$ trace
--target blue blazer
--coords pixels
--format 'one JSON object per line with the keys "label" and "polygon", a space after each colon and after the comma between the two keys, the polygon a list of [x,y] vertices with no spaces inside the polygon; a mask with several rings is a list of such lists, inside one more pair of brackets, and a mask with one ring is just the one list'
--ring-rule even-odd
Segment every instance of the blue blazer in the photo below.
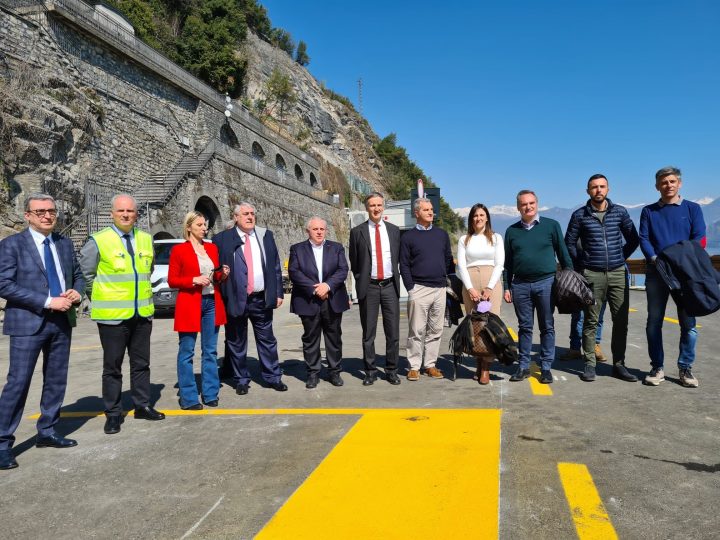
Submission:
{"label": "blue blazer", "polygon": [[[290,280],[292,281],[291,312],[303,316],[313,316],[319,314],[322,301],[314,294],[314,285],[320,282],[318,270],[310,241],[306,241],[291,245],[288,269]],[[347,294],[345,283],[348,272],[348,266],[343,246],[339,243],[332,241],[326,241],[323,250],[322,273],[323,277],[322,281],[330,287],[329,304],[333,312],[341,313],[349,309],[349,298]]]}
{"label": "blue blazer", "polygon": [[[238,317],[244,314],[247,303],[247,265],[244,258],[243,249],[244,241],[237,232],[238,228],[234,227],[219,233],[212,238],[213,243],[218,247],[220,264],[230,267],[230,275],[221,285],[221,292],[227,315],[234,317]],[[284,298],[280,260],[278,251],[272,232],[262,227],[256,227],[255,232],[260,246],[261,258],[264,279],[265,309],[276,309],[278,298]],[[239,264],[236,265],[236,251]]]}
{"label": "blue blazer", "polygon": [[[3,331],[4,335],[19,336],[31,336],[38,332],[48,312],[43,308],[49,293],[49,284],[45,268],[29,228],[19,233],[9,236],[0,243],[0,296],[7,300]],[[85,289],[85,280],[75,255],[72,241],[56,233],[52,233],[51,238],[55,244],[65,281],[63,290],[73,289],[83,295]],[[71,326],[76,325],[76,311],[74,307],[66,312]]]}

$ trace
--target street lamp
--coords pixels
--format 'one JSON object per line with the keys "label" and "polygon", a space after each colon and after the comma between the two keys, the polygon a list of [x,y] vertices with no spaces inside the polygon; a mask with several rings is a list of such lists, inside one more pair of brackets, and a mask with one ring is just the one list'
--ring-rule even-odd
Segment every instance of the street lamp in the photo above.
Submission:
{"label": "street lamp", "polygon": [[224,113],[227,119],[231,117],[233,106],[231,99],[227,93],[225,95],[225,109]]}

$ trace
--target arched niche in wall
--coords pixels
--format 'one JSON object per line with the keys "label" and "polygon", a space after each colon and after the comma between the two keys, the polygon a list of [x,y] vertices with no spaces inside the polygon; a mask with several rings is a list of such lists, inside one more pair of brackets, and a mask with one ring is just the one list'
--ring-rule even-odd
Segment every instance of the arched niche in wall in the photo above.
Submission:
{"label": "arched niche in wall", "polygon": [[285,161],[283,157],[278,153],[276,156],[275,161],[275,166],[277,170],[285,171],[287,170],[287,166]]}
{"label": "arched niche in wall", "polygon": [[223,143],[235,149],[240,149],[240,143],[238,138],[234,131],[230,125],[229,122],[225,122],[222,126],[220,130],[220,138]]}
{"label": "arched niche in wall", "polygon": [[[220,221],[221,215],[217,206],[211,198],[207,196],[201,196],[195,204],[194,210],[203,214],[206,219],[208,232],[208,236],[211,236],[211,232],[218,232],[222,229]],[[216,224],[220,225],[219,231],[215,229]]]}
{"label": "arched niche in wall", "polygon": [[310,181],[310,185],[314,187],[318,187],[318,182],[316,176],[311,172],[309,176]]}
{"label": "arched niche in wall", "polygon": [[294,170],[296,179],[299,181],[304,181],[304,174],[302,170],[299,165],[296,164]]}
{"label": "arched niche in wall", "polygon": [[153,235],[153,239],[156,240],[160,240],[171,239],[175,238],[172,234],[166,231],[159,231]]}
{"label": "arched niche in wall", "polygon": [[259,143],[255,141],[252,145],[252,155],[254,158],[262,161],[265,157],[265,153],[262,147]]}

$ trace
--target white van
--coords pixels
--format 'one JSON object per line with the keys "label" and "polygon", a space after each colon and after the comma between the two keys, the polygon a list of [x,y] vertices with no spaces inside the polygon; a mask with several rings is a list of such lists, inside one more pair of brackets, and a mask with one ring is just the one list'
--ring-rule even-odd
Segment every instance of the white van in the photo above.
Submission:
{"label": "white van", "polygon": [[170,252],[174,246],[186,242],[182,239],[159,239],[153,241],[154,251],[154,268],[151,278],[154,305],[157,311],[174,311],[178,290],[170,288],[168,284],[168,272]]}

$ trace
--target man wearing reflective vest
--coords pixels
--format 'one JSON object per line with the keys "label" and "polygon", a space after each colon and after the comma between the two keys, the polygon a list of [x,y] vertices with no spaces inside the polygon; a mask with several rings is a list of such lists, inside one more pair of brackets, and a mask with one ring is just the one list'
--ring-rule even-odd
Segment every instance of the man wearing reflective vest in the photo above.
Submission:
{"label": "man wearing reflective vest", "polygon": [[130,362],[131,393],[135,409],[135,418],[150,420],[162,420],[166,415],[155,410],[150,403],[150,341],[154,309],[150,279],[153,266],[153,245],[151,236],[135,227],[137,216],[137,203],[131,195],[119,194],[113,197],[111,204],[111,214],[113,225],[93,234],[80,253],[80,264],[86,279],[88,294],[91,299],[91,319],[97,322],[103,351],[102,393],[105,406],[106,422],[103,430],[108,434],[118,433],[123,420],[121,403],[122,381],[122,363],[127,349]]}

